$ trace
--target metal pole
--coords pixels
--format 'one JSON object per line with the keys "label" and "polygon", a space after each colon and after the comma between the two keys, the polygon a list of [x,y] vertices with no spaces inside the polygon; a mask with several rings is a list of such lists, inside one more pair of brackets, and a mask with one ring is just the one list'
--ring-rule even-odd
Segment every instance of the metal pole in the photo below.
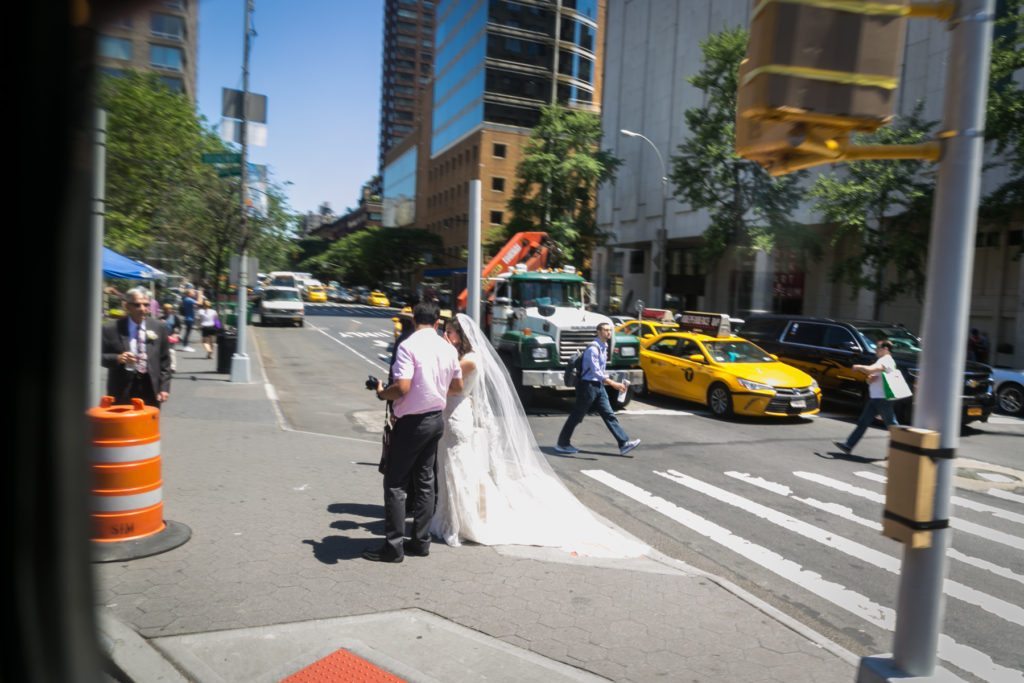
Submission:
{"label": "metal pole", "polygon": [[[958,0],[951,23],[952,39],[946,77],[943,148],[933,209],[922,332],[924,342],[915,399],[913,426],[940,432],[942,448],[954,449],[958,446],[974,249],[982,163],[985,110],[995,0]],[[936,667],[938,637],[944,613],[943,586],[951,531],[947,528],[933,531],[931,548],[919,549],[905,547],[899,587],[892,665],[906,676],[932,676]],[[938,458],[933,520],[950,519],[953,461]],[[862,668],[860,680],[873,680]]]}
{"label": "metal pole", "polygon": [[664,159],[656,145],[647,136],[623,128],[620,133],[628,137],[634,137],[642,139],[653,149],[659,161],[662,172],[661,178],[662,188],[662,205],[661,228],[657,231],[654,242],[654,251],[652,258],[654,269],[651,295],[655,308],[664,306],[665,280],[665,270],[667,243],[667,207],[669,187],[669,180],[667,176],[667,169]]}
{"label": "metal pole", "polygon": [[86,406],[98,406],[103,390],[100,378],[101,370],[101,344],[104,295],[103,288],[103,253],[105,206],[105,172],[107,112],[101,108],[95,111],[93,195],[90,243],[90,255],[92,262],[89,269],[90,276],[89,291],[93,293],[91,309],[87,314],[89,327],[86,336],[87,357],[91,360],[88,364]]}
{"label": "metal pole", "polygon": [[251,17],[254,6],[254,0],[245,0],[243,76],[240,134],[241,156],[240,192],[241,196],[241,242],[238,279],[237,322],[237,343],[236,352],[232,357],[230,381],[240,383],[247,383],[251,382],[250,360],[246,351],[247,343],[247,311],[248,307],[247,286],[248,280],[247,276],[248,211],[247,108],[249,84],[249,68],[251,25]]}
{"label": "metal pole", "polygon": [[482,273],[481,250],[481,204],[482,180],[470,180],[469,186],[468,249],[467,273],[468,305],[467,313],[479,326],[481,322],[481,279]]}

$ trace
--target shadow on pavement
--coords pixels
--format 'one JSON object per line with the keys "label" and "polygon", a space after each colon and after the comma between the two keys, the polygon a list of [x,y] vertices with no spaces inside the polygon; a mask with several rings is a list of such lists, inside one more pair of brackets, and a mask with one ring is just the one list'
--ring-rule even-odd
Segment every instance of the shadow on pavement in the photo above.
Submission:
{"label": "shadow on pavement", "polygon": [[823,459],[840,460],[858,463],[873,463],[885,460],[887,458],[867,458],[851,454],[834,451],[823,453],[815,451],[815,455]]}
{"label": "shadow on pavement", "polygon": [[314,557],[323,564],[335,564],[340,561],[358,559],[363,551],[380,545],[380,538],[351,538],[343,536],[326,536],[319,542],[307,538],[301,543],[312,546]]}

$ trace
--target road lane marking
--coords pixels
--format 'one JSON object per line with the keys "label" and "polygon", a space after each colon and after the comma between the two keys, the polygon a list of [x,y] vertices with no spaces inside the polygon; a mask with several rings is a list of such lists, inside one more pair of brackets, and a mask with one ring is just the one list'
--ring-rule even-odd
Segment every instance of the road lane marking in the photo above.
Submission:
{"label": "road lane marking", "polygon": [[[770,523],[898,576],[901,564],[899,559],[820,527],[811,524],[711,484],[669,468],[667,472],[653,471],[659,476],[721,502],[749,513]],[[950,596],[980,608],[1014,625],[1024,626],[1024,607],[1015,605],[947,578],[944,584],[944,591]]]}
{"label": "road lane marking", "polygon": [[694,413],[685,411],[666,409],[623,409],[622,412],[617,412],[616,415],[650,416],[693,416]]}
{"label": "road lane marking", "polygon": [[[1020,550],[1024,550],[1024,539],[955,517],[950,520],[950,526],[960,531],[981,537],[987,540]],[[807,480],[884,505],[885,501],[884,495],[825,476],[814,473],[797,471],[793,475]]]}
{"label": "road lane marking", "polygon": [[[583,474],[675,521],[697,533],[829,602],[883,629],[893,631],[895,623],[895,612],[838,583],[830,581],[769,549],[741,537],[723,527],[603,470],[580,470]],[[943,634],[939,634],[939,656],[945,661],[989,681],[1024,681],[1024,674],[995,663],[990,656],[969,646],[963,645]]]}
{"label": "road lane marking", "polygon": [[[788,486],[744,473],[732,471],[726,471],[725,475],[749,484],[775,493],[873,530],[877,532],[882,532],[882,525],[878,522],[857,515],[851,508],[835,503],[822,502],[812,498],[804,498],[794,495]],[[947,551],[947,557],[1019,583],[1024,584],[1024,575],[1020,575],[1008,568],[1000,566],[986,560],[968,555],[950,547]]]}
{"label": "road lane marking", "polygon": [[335,338],[327,331],[314,325],[310,324],[309,327],[313,330],[319,332],[328,338],[344,347],[360,358],[374,366],[387,372],[388,368],[368,358],[340,340]]}
{"label": "road lane marking", "polygon": [[[1020,524],[1024,524],[1024,515],[1004,510],[1001,508],[970,500],[959,496],[953,495],[950,500],[956,506],[975,511],[991,513],[995,517]],[[875,472],[859,471],[854,473],[857,476],[873,481],[885,484],[888,477]]]}
{"label": "road lane marking", "polygon": [[1015,494],[999,489],[989,489],[985,492],[989,495],[1013,502],[1016,502],[1024,504],[1024,496]]}

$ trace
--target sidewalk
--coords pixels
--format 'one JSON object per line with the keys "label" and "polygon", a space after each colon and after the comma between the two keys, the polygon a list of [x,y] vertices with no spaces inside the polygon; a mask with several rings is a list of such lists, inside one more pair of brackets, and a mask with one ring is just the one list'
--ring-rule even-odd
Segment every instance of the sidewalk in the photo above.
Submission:
{"label": "sidewalk", "polygon": [[193,537],[185,545],[161,555],[127,562],[94,565],[103,637],[123,672],[133,681],[278,681],[343,647],[409,681],[714,680],[812,682],[853,680],[856,664],[854,656],[734,586],[659,554],[628,561],[594,561],[547,549],[432,545],[430,556],[393,565],[365,562],[359,552],[380,542],[382,505],[378,442],[361,433],[345,438],[283,430],[264,386],[258,353],[252,353],[254,385],[233,385],[200,353],[180,353],[170,402],[161,416],[165,517],[191,527]]}

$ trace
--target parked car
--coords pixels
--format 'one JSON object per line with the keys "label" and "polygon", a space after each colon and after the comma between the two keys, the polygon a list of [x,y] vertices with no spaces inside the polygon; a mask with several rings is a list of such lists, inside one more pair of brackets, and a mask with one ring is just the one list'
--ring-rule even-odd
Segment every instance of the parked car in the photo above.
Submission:
{"label": "parked car", "polygon": [[358,303],[358,296],[351,288],[341,287],[341,299],[342,303]]}
{"label": "parked car", "polygon": [[327,293],[325,287],[320,284],[307,284],[302,293],[305,300],[312,303],[322,303],[327,302]]}
{"label": "parked car", "polygon": [[266,325],[272,323],[289,323],[300,327],[304,325],[304,306],[298,289],[293,287],[275,287],[266,287],[259,304],[260,323]]}
{"label": "parked car", "polygon": [[691,332],[668,332],[641,340],[640,360],[646,391],[675,397],[707,405],[715,416],[725,418],[734,415],[791,417],[816,414],[820,409],[821,394],[817,382],[805,372],[781,362],[767,352],[748,341],[731,335],[721,336]]}
{"label": "parked car", "polygon": [[1004,368],[993,368],[992,373],[998,408],[1001,412],[1017,416],[1024,417],[1024,370],[1016,370]]}
{"label": "parked car", "polygon": [[[754,314],[746,318],[742,328],[742,337],[753,342],[815,378],[820,385],[825,399],[858,407],[862,406],[867,396],[866,375],[852,370],[854,364],[869,365],[875,361],[875,342],[885,338],[893,343],[893,359],[913,389],[919,373],[918,367],[921,341],[904,326],[893,323],[858,320],[840,320],[818,317],[771,314]],[[962,424],[987,420],[995,405],[991,369],[985,364],[967,361],[962,388]],[[903,400],[895,406],[897,416],[901,423],[909,423],[912,406],[912,400]]]}
{"label": "parked car", "polygon": [[363,286],[359,286],[355,288],[356,299],[358,303],[365,304],[369,304],[369,297],[371,290],[367,287]]}

